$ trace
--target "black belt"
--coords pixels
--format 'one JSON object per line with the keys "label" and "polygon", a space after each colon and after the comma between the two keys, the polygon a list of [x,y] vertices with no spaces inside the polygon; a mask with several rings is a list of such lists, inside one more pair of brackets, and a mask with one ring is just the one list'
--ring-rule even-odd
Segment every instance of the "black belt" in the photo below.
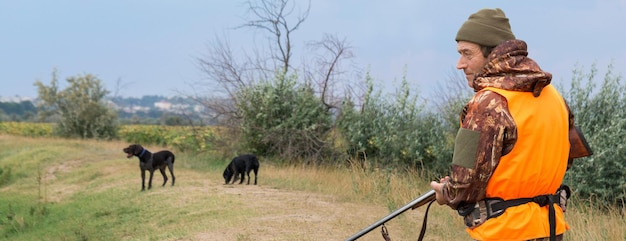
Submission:
{"label": "black belt", "polygon": [[[470,228],[478,226],[487,220],[494,217],[501,216],[507,208],[524,204],[531,202],[537,203],[541,207],[549,205],[550,241],[555,240],[556,221],[554,205],[552,204],[559,204],[564,208],[566,201],[570,195],[569,187],[562,185],[554,195],[542,195],[531,198],[524,198],[508,200],[504,200],[500,198],[490,198],[484,199],[474,204],[468,204],[460,206],[457,211],[460,215],[464,217],[465,225]],[[562,200],[563,197],[566,200]]]}

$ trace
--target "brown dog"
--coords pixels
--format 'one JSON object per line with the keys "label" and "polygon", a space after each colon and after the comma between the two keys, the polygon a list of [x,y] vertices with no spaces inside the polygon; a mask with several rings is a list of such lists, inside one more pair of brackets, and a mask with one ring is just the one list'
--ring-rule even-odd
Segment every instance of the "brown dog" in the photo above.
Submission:
{"label": "brown dog", "polygon": [[127,158],[130,158],[136,155],[139,159],[139,164],[141,172],[142,182],[142,191],[146,190],[145,189],[145,170],[149,171],[150,175],[148,185],[148,189],[151,189],[152,183],[153,173],[155,169],[159,169],[164,179],[163,186],[167,183],[168,179],[165,172],[165,168],[168,168],[172,178],[172,187],[175,183],[175,177],[173,171],[173,165],[175,160],[175,156],[172,152],[165,150],[154,153],[152,153],[144,148],[138,144],[133,144],[123,149],[123,152],[127,154]]}

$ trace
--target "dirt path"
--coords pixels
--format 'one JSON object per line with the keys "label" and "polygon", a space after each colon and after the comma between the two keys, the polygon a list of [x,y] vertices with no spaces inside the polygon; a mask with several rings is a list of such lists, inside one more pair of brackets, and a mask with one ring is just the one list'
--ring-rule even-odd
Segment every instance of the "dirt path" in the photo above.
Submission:
{"label": "dirt path", "polygon": [[[236,195],[243,200],[254,200],[253,202],[249,202],[247,208],[254,208],[260,215],[254,218],[250,218],[235,227],[214,232],[197,234],[193,239],[197,240],[344,240],[340,237],[346,236],[346,228],[337,225],[356,227],[354,220],[365,215],[373,208],[351,204],[344,204],[333,202],[332,198],[314,194],[292,191],[286,191],[257,186],[226,186],[220,189],[229,195]],[[335,239],[329,239],[329,237],[338,237]]]}
{"label": "dirt path", "polygon": [[[255,215],[228,228],[215,231],[197,233],[192,237],[182,240],[250,240],[260,241],[297,240],[344,240],[388,214],[388,208],[369,205],[340,202],[329,196],[306,192],[275,189],[261,185],[224,185],[210,182],[206,184],[218,195],[228,195],[235,196],[249,208],[255,210]],[[400,220],[393,220],[388,226],[389,232],[398,240],[402,240],[403,235],[416,239],[419,231],[413,234],[402,234],[398,227]],[[403,216],[402,221],[415,225],[421,223],[422,212],[412,211]],[[378,228],[358,240],[383,240]]]}

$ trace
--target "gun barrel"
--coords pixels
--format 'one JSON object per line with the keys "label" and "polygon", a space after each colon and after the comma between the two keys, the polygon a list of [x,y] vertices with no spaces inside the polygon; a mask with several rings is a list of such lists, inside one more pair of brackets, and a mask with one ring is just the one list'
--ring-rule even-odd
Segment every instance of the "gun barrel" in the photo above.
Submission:
{"label": "gun barrel", "polygon": [[419,207],[435,199],[435,190],[431,190],[397,210],[393,212],[369,226],[350,237],[345,241],[351,241],[355,240],[368,233],[379,226],[394,218],[400,214],[410,209],[414,209]]}

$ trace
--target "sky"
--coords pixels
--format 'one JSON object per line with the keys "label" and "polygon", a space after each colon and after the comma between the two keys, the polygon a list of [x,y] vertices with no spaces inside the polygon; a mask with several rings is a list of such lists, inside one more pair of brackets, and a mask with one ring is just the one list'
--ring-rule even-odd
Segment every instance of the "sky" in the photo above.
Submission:
{"label": "sky", "polygon": [[[197,58],[207,55],[216,38],[224,39],[239,54],[260,42],[260,32],[238,27],[251,18],[243,1],[237,0],[28,0],[0,0],[0,97],[14,96],[37,97],[36,80],[49,85],[55,68],[61,89],[66,86],[65,78],[88,74],[96,75],[113,94],[128,97],[151,95],[173,96],[194,91],[197,82],[210,81],[198,66]],[[553,74],[553,82],[569,81],[575,68],[589,69],[595,63],[602,74],[613,63],[615,73],[622,75],[626,72],[626,32],[620,25],[626,22],[626,0],[596,0],[512,1],[492,0],[470,1],[396,0],[312,0],[308,18],[294,34],[294,52],[303,54],[307,42],[321,40],[325,34],[333,35],[348,42],[354,56],[351,60],[355,67],[369,71],[376,84],[394,87],[405,76],[410,85],[427,94],[456,72],[455,67],[458,55],[454,38],[458,29],[469,15],[483,8],[501,8],[507,15],[516,38],[527,42],[530,57],[539,63],[542,69]],[[307,7],[307,0],[295,0],[296,10]]]}

